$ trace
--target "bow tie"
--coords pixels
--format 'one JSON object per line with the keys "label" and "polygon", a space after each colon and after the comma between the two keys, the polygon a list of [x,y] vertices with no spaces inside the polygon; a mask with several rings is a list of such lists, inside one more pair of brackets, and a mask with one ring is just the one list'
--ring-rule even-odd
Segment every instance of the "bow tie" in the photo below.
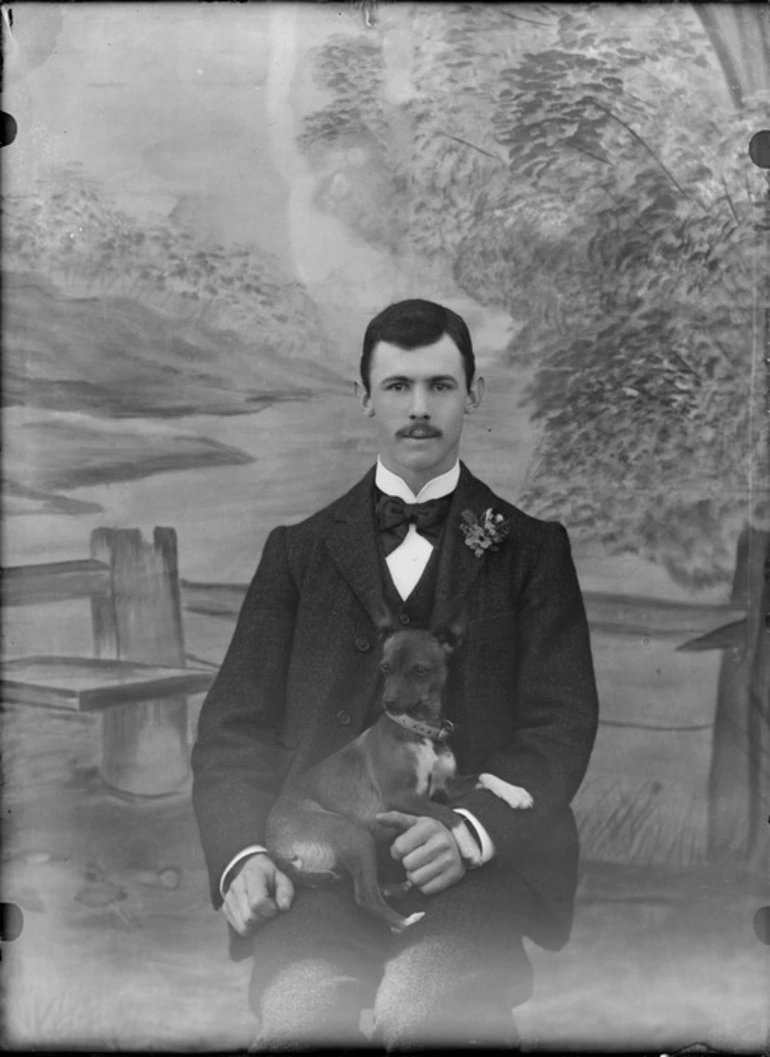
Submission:
{"label": "bow tie", "polygon": [[421,503],[409,504],[399,497],[384,495],[377,501],[376,514],[386,556],[398,547],[407,534],[410,523],[414,523],[416,530],[423,536],[435,545],[438,539],[451,502],[451,495]]}

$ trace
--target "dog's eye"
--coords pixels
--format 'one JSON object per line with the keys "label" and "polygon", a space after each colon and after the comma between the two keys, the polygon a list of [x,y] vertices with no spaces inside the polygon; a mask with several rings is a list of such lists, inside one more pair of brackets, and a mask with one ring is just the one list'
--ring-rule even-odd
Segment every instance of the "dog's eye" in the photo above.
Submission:
{"label": "dog's eye", "polygon": [[381,672],[386,673],[390,671],[392,666],[387,662],[382,662],[380,665]]}
{"label": "dog's eye", "polygon": [[413,669],[413,674],[420,677],[424,676],[428,674],[428,669],[424,667],[420,666],[415,666]]}

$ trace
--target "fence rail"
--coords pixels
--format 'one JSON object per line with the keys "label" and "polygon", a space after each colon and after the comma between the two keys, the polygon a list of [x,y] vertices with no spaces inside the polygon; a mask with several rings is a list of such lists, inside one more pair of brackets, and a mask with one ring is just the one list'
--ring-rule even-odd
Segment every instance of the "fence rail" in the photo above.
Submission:
{"label": "fence rail", "polygon": [[[735,602],[703,604],[660,599],[648,596],[586,591],[583,595],[591,631],[614,635],[669,640],[706,636],[728,625],[739,625],[746,617],[745,606]],[[111,588],[110,568],[94,558],[27,566],[10,567],[3,572],[2,603],[10,606],[51,602],[109,592]],[[179,579],[182,606],[187,612],[231,621],[237,618],[247,591],[247,584],[206,582]],[[718,636],[712,644],[705,639],[701,648],[721,648],[724,644]]]}
{"label": "fence rail", "polygon": [[[716,628],[745,619],[745,608],[735,603],[701,604],[656,599],[652,597],[614,594],[588,591],[583,593],[589,624],[593,631],[625,636],[679,640],[685,637],[699,636],[711,632]],[[236,619],[248,587],[242,584],[197,582],[181,579],[180,585],[183,608],[189,612],[219,618]]]}
{"label": "fence rail", "polygon": [[108,593],[111,588],[111,575],[109,567],[105,563],[92,559],[67,561],[26,566],[9,567],[3,571],[2,594],[3,605],[30,605],[90,596],[100,592]]}
{"label": "fence rail", "polygon": [[[155,796],[178,790],[189,777],[187,697],[210,686],[219,663],[190,655],[185,648],[183,613],[234,624],[247,594],[247,584],[195,581],[179,577],[176,532],[170,528],[156,528],[151,542],[145,542],[138,529],[100,529],[91,532],[90,558],[7,568],[2,579],[2,601],[9,606],[44,604],[75,598],[90,600],[93,646],[91,658],[23,657],[4,667],[3,688],[13,702],[78,709],[99,708],[102,713],[102,774],[108,786],[124,795]],[[761,818],[765,772],[754,764],[766,739],[761,702],[766,702],[768,681],[767,642],[749,584],[760,582],[760,562],[767,559],[767,537],[763,534],[750,547],[747,534],[740,544],[736,582],[730,602],[702,604],[637,595],[589,591],[583,593],[591,633],[662,642],[680,650],[727,650],[721,663],[713,741],[709,802],[710,853],[721,854],[722,843],[739,844],[744,854],[754,854]],[[605,725],[658,729],[668,734],[675,727],[606,719]],[[697,724],[681,729],[704,730],[711,724]]]}

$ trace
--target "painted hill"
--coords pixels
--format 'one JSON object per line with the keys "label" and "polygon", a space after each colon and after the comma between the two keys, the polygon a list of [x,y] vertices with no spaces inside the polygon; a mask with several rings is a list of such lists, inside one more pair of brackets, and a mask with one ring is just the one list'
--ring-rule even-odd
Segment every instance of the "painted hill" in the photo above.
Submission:
{"label": "painted hill", "polygon": [[81,410],[106,416],[175,416],[199,412],[222,414],[251,412],[276,401],[307,398],[320,388],[334,387],[338,379],[322,365],[281,357],[274,348],[247,344],[235,331],[221,331],[195,319],[173,317],[136,298],[111,294],[76,298],[68,296],[40,274],[10,272],[4,275],[4,405],[23,405],[62,410]]}
{"label": "painted hill", "polygon": [[92,496],[78,497],[71,494],[73,489],[103,484],[136,480],[152,475],[206,467],[221,467],[253,462],[253,456],[236,447],[191,432],[167,421],[112,419],[93,416],[84,412],[15,407],[4,411],[3,487],[5,514],[59,513],[73,515],[92,513],[104,509]]}
{"label": "painted hill", "polygon": [[114,208],[97,182],[87,179],[76,164],[42,179],[28,191],[3,197],[5,402],[114,415],[168,416],[198,412],[224,414],[252,411],[277,400],[304,398],[316,391],[343,385],[332,342],[326,335],[318,307],[300,282],[285,272],[271,254],[255,246],[223,245],[200,239],[172,219],[159,217],[149,224]]}

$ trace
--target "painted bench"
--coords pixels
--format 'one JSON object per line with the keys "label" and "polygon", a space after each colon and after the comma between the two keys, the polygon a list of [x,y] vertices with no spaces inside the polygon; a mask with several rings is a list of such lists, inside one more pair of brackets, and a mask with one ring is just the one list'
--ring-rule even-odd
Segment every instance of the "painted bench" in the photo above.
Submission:
{"label": "painted bench", "polygon": [[139,530],[99,528],[91,534],[89,559],[8,568],[3,572],[3,606],[38,605],[80,598],[90,599],[94,652],[93,657],[31,656],[11,659],[4,662],[0,685],[4,701],[16,705],[102,714],[101,775],[110,789],[133,796],[161,796],[180,790],[189,776],[187,697],[208,690],[215,672],[187,667],[183,629],[175,529],[155,528],[152,541],[147,543]]}

